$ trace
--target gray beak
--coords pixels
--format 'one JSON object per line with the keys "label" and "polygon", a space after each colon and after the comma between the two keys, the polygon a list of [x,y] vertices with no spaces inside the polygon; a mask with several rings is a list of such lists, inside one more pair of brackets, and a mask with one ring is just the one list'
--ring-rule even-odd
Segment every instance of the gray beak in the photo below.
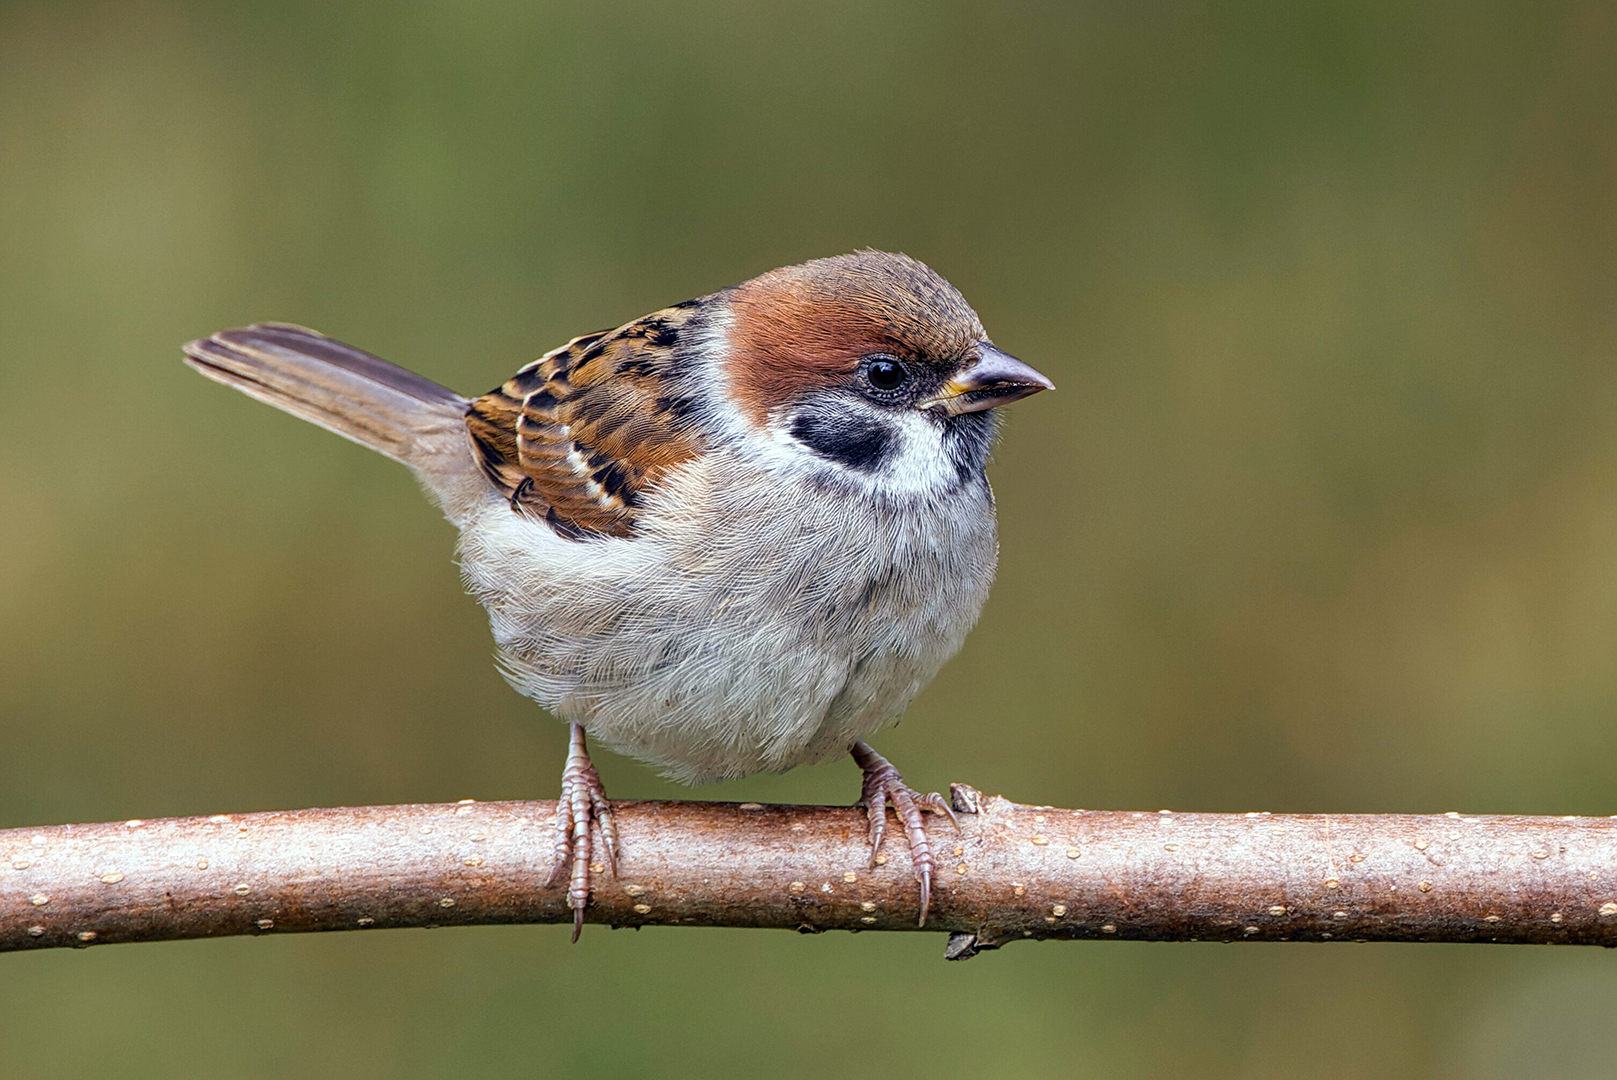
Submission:
{"label": "gray beak", "polygon": [[987,410],[1054,387],[1051,381],[1029,365],[983,341],[979,345],[977,360],[947,383],[942,393],[921,404],[942,408],[952,415]]}

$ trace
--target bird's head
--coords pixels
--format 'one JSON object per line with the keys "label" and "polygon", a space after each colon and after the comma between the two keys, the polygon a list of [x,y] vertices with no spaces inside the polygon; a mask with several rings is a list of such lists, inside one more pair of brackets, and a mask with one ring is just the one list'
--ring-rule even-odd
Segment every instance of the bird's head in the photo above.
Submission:
{"label": "bird's head", "polygon": [[975,312],[953,286],[925,265],[904,255],[864,251],[770,271],[729,291],[724,369],[731,396],[743,419],[781,451],[832,466],[883,490],[921,492],[958,485],[982,473],[995,429],[993,408],[1052,387],[1047,377],[991,344]]}

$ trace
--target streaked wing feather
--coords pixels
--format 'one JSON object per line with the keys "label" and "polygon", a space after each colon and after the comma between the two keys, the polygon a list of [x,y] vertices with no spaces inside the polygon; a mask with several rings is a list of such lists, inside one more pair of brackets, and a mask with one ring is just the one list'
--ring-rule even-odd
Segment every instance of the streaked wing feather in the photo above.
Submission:
{"label": "streaked wing feather", "polygon": [[560,535],[575,538],[632,535],[641,497],[673,467],[697,454],[700,445],[687,407],[677,392],[675,344],[694,312],[688,305],[660,311],[617,329],[579,337],[525,367],[501,387],[473,401],[466,420],[486,476],[521,511],[542,515]]}

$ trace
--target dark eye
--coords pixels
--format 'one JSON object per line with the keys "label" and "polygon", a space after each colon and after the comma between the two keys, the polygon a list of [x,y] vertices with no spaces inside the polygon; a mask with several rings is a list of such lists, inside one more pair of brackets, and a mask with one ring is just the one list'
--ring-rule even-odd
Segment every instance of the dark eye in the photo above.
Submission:
{"label": "dark eye", "polygon": [[909,372],[903,363],[890,357],[879,356],[868,359],[864,371],[866,381],[872,389],[884,393],[889,393],[898,389],[909,379]]}

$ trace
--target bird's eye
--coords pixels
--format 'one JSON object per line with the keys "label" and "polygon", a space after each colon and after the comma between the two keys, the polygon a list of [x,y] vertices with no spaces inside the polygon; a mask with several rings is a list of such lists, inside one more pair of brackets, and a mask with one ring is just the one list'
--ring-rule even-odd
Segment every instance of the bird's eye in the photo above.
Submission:
{"label": "bird's eye", "polygon": [[865,379],[871,388],[882,393],[889,393],[898,389],[908,380],[910,373],[903,363],[890,357],[878,356],[869,359],[866,363],[864,371]]}

